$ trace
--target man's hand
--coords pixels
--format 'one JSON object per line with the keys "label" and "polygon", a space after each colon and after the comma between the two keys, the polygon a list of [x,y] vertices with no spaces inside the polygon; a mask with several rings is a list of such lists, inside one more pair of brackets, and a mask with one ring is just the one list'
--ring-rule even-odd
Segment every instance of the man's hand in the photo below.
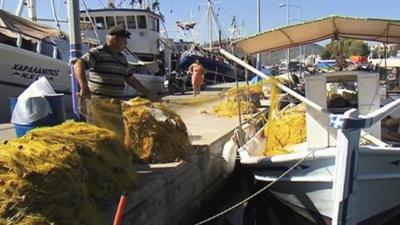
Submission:
{"label": "man's hand", "polygon": [[91,98],[91,94],[89,89],[88,87],[84,87],[83,89],[82,87],[79,93],[79,97],[80,96],[84,98]]}

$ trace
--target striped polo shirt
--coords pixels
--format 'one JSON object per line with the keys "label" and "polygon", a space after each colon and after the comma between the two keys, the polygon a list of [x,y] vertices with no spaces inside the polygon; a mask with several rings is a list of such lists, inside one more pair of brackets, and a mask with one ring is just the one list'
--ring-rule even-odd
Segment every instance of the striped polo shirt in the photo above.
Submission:
{"label": "striped polo shirt", "polygon": [[124,55],[120,53],[116,54],[112,53],[110,49],[107,45],[101,45],[88,51],[87,53],[83,55],[81,59],[86,63],[86,69],[89,69],[89,79],[88,83],[91,93],[98,96],[119,98],[123,96],[124,92],[125,84],[125,79],[131,75],[127,60]]}

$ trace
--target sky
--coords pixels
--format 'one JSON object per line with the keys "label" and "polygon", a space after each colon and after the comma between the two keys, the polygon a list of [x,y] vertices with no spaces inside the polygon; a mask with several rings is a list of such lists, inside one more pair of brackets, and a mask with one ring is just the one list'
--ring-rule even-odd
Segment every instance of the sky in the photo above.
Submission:
{"label": "sky", "polygon": [[[289,0],[290,18],[290,24],[298,23],[302,20],[309,20],[334,15],[375,18],[400,19],[400,0],[294,0]],[[199,35],[199,39],[205,39],[204,35],[207,31],[204,18],[207,0],[159,0],[160,5],[160,9],[165,18],[165,26],[169,37],[177,39],[191,39],[191,35],[188,32],[184,33],[177,28],[176,21],[194,21],[201,25],[197,31],[204,36]],[[230,28],[233,17],[235,16],[241,35],[249,35],[257,33],[257,21],[256,17],[257,0],[213,0],[214,4],[214,9],[217,14],[225,34],[229,35],[228,29]],[[287,4],[287,0],[260,0],[260,5],[261,31],[262,31],[286,25],[288,16],[286,7],[279,7],[279,4]],[[50,0],[36,0],[38,11],[37,13],[39,18],[53,18],[50,6]],[[57,13],[60,19],[67,19],[67,0],[55,0]],[[103,8],[107,1],[105,0],[85,0],[86,5],[90,8]],[[18,0],[0,0],[0,3],[4,1],[4,9],[12,12],[16,11]],[[120,3],[129,5],[130,0],[115,0],[116,4]],[[64,29],[68,31],[67,25],[63,25]]]}

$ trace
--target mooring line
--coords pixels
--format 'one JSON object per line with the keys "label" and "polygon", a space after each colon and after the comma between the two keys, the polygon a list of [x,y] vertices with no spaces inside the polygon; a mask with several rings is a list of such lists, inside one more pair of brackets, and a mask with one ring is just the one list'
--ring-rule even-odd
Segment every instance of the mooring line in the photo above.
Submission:
{"label": "mooring line", "polygon": [[199,225],[204,224],[220,216],[229,212],[248,201],[255,197],[270,187],[281,179],[293,170],[300,164],[310,155],[316,151],[317,150],[313,150],[306,154],[306,155],[293,165],[286,171],[282,174],[274,181],[270,183],[264,187],[248,197],[232,206],[213,216],[199,222],[194,225]]}

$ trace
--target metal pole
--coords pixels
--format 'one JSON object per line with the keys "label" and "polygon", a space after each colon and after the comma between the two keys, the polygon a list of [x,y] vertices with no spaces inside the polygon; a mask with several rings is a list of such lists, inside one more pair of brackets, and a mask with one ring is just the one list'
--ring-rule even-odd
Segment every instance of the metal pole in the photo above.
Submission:
{"label": "metal pole", "polygon": [[[70,62],[72,62],[78,58],[80,58],[82,54],[81,51],[81,46],[80,25],[79,4],[79,0],[69,0],[68,3],[69,30],[70,36]],[[78,106],[78,101],[77,97],[78,89],[77,81],[74,75],[73,67],[71,64],[71,91],[73,107],[74,114],[75,114],[77,119],[80,119],[80,116]]]}
{"label": "metal pole", "polygon": [[[260,0],[257,0],[257,33],[260,33],[261,29],[260,14]],[[260,54],[261,53],[257,53],[256,58],[256,67],[259,71],[261,67]]]}
{"label": "metal pole", "polygon": [[0,7],[0,9],[3,9],[4,7],[5,0],[1,0]]}
{"label": "metal pole", "polygon": [[211,9],[212,11],[211,6],[211,0],[208,0],[208,18],[209,22],[208,20],[209,24],[209,50],[212,51],[212,20]]}
{"label": "metal pole", "polygon": [[[237,95],[237,102],[238,112],[239,128],[239,129],[242,134],[242,125],[241,127],[242,121],[241,110],[240,101],[241,103],[239,95]],[[237,91],[239,89],[238,78],[237,64],[235,63],[234,64],[235,79],[236,87]],[[234,55],[235,51],[234,46],[231,46],[232,55],[233,53]],[[240,145],[240,147],[243,143],[242,144],[241,140],[238,140]]]}
{"label": "metal pole", "polygon": [[17,9],[15,15],[17,16],[21,16],[24,6],[25,0],[20,0],[19,5],[18,3]]}
{"label": "metal pole", "polygon": [[[287,24],[289,27],[290,23],[290,9],[289,0],[287,0],[287,6],[286,4],[287,10]],[[290,47],[288,47],[287,50],[287,72],[289,72],[289,68],[290,56]]]}
{"label": "metal pole", "polygon": [[29,18],[33,21],[37,21],[36,10],[36,0],[28,0],[28,18]]}

